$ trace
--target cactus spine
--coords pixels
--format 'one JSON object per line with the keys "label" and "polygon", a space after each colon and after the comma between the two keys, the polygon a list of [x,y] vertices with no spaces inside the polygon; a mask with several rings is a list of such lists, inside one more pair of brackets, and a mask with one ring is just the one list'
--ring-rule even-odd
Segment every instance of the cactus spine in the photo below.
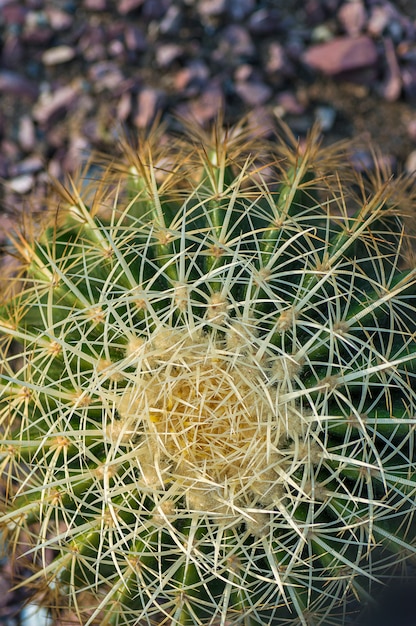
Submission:
{"label": "cactus spine", "polygon": [[1,465],[6,484],[1,523],[13,551],[22,543],[34,566],[31,585],[53,596],[56,607],[67,601],[84,625],[296,625],[343,624],[350,596],[365,600],[389,563],[404,563],[415,555],[415,286],[416,270],[400,266],[409,245],[399,213],[400,184],[362,180],[349,166],[342,151],[321,148],[315,132],[302,150],[297,144],[250,139],[243,124],[224,134],[219,127],[210,135],[164,140],[160,129],[154,129],[136,151],[125,146],[125,159],[101,168],[97,180],[60,187],[60,196],[40,237],[22,231],[12,241],[22,269],[6,291],[0,313],[1,351]]}

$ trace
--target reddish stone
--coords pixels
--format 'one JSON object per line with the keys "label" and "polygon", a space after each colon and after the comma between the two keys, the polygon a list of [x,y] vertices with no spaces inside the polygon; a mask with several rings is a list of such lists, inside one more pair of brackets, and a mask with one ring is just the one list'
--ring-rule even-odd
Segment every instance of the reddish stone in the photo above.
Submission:
{"label": "reddish stone", "polygon": [[121,15],[125,15],[137,9],[143,4],[144,0],[122,0],[116,5],[118,11]]}
{"label": "reddish stone", "polygon": [[338,18],[344,29],[347,34],[352,37],[355,37],[362,33],[367,21],[367,14],[364,5],[359,0],[354,2],[348,2],[342,5],[338,12]]}
{"label": "reddish stone", "polygon": [[195,96],[204,88],[209,78],[209,69],[205,62],[199,59],[195,59],[190,61],[186,66],[182,68],[175,74],[174,81],[174,87],[176,91],[183,92],[188,96]]}
{"label": "reddish stone", "polygon": [[301,103],[293,92],[289,91],[281,91],[277,96],[276,101],[277,105],[282,112],[282,114],[288,113],[292,115],[303,115],[305,112],[305,106]]}
{"label": "reddish stone", "polygon": [[103,11],[108,10],[108,4],[107,0],[84,0],[84,5],[86,9],[93,11]]}
{"label": "reddish stone", "polygon": [[150,87],[144,87],[137,96],[137,112],[133,120],[136,127],[141,128],[145,128],[150,125],[155,118],[160,109],[163,107],[164,99],[164,93],[157,89]]}
{"label": "reddish stone", "polygon": [[302,59],[307,65],[328,75],[336,75],[345,72],[349,72],[373,65],[377,63],[377,49],[372,39],[366,36],[362,36],[357,38],[347,37],[340,37],[324,43],[312,46],[303,54]]}
{"label": "reddish stone", "polygon": [[396,56],[392,39],[386,38],[384,42],[385,48],[385,57],[387,64],[387,68],[384,83],[382,87],[382,94],[387,101],[394,101],[398,99],[401,94],[402,86],[402,80],[400,68]]}
{"label": "reddish stone", "polygon": [[244,102],[250,106],[258,106],[263,104],[269,100],[272,94],[272,89],[267,85],[262,82],[254,81],[253,82],[249,81],[245,82],[237,82],[235,86],[235,91]]}
{"label": "reddish stone", "polygon": [[220,84],[214,79],[206,85],[206,86],[199,97],[182,106],[177,107],[177,113],[184,116],[188,116],[202,124],[205,124],[210,121],[213,120],[224,107],[224,93]]}

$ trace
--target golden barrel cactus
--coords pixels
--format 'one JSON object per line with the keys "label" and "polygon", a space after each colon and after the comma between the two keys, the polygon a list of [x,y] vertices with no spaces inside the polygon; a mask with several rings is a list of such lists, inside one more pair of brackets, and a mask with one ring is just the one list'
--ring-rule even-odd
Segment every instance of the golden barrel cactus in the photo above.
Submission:
{"label": "golden barrel cactus", "polygon": [[84,625],[250,626],[343,624],[352,598],[366,601],[391,564],[400,568],[415,555],[415,460],[416,272],[409,262],[410,239],[403,224],[404,181],[383,182],[382,175],[358,176],[342,148],[321,148],[316,131],[301,146],[289,135],[278,141],[252,138],[243,123],[225,133],[218,124],[210,135],[193,128],[183,137],[171,137],[157,127],[134,149],[125,144],[123,157],[102,161],[77,183],[72,181],[48,202],[45,227],[23,229],[9,240],[20,267],[3,292],[0,313],[1,356],[0,382],[1,466],[4,478],[1,524],[11,553],[25,553],[34,568],[28,584],[55,608],[68,605]]}

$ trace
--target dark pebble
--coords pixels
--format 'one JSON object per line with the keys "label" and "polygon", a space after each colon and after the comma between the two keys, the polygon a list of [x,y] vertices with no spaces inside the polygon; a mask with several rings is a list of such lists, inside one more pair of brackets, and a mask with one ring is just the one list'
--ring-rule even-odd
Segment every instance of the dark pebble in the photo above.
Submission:
{"label": "dark pebble", "polygon": [[26,97],[33,100],[37,98],[39,91],[38,86],[16,72],[5,70],[0,70],[0,93],[1,93],[13,96]]}
{"label": "dark pebble", "polygon": [[282,27],[282,18],[280,12],[276,9],[259,9],[251,15],[248,21],[248,25],[250,32],[254,35],[258,36],[271,35],[280,32]]}

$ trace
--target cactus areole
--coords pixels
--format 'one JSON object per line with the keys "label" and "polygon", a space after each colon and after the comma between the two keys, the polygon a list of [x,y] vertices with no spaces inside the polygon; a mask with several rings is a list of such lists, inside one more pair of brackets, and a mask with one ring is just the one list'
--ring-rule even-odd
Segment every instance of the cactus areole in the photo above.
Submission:
{"label": "cactus areole", "polygon": [[134,149],[125,144],[123,157],[93,168],[80,182],[71,181],[49,200],[42,228],[33,219],[11,237],[8,250],[19,260],[3,291],[0,312],[0,403],[2,491],[1,525],[10,553],[31,562],[33,569],[27,582],[36,596],[57,610],[67,605],[83,625],[251,626],[343,624],[353,601],[367,601],[378,582],[391,573],[404,574],[407,561],[415,558],[415,463],[416,273],[403,220],[416,203],[406,181],[384,182],[381,172],[360,178],[341,147],[321,148],[315,131],[301,148],[289,133],[284,141],[252,138],[243,123],[225,133],[218,124],[210,135],[194,128],[184,137],[172,138],[156,127]]}

